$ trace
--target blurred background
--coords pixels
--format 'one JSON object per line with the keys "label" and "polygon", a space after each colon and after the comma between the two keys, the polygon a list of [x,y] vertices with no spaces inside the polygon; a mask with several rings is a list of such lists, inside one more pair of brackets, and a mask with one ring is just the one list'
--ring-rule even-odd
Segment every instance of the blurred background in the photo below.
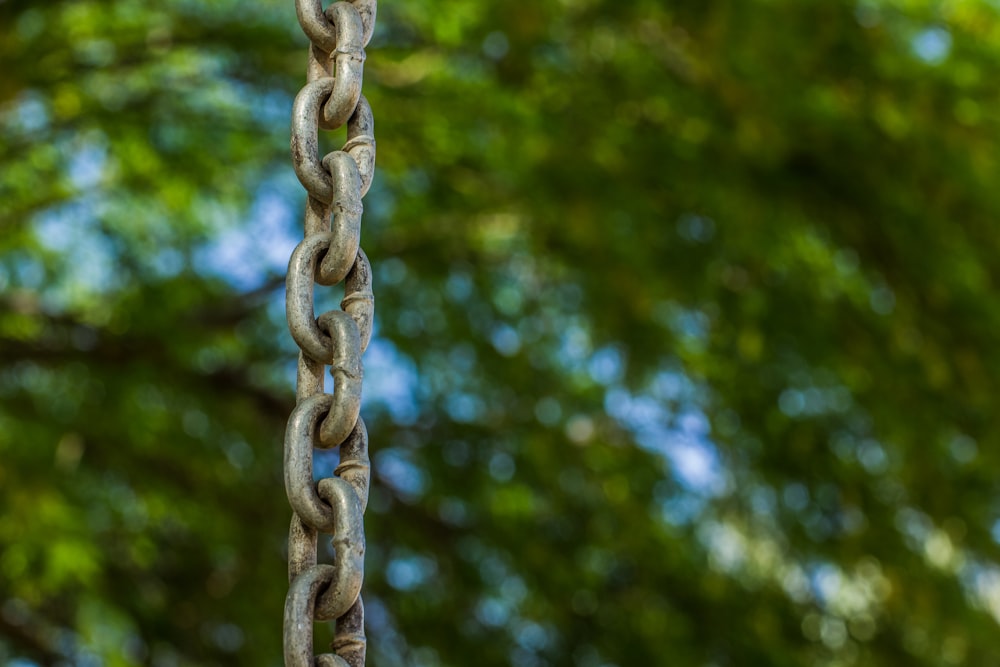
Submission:
{"label": "blurred background", "polygon": [[[377,324],[365,361],[365,406],[373,463],[365,592],[371,667],[672,666],[1000,665],[1000,432],[998,428],[1000,229],[1000,13],[987,0],[533,0],[383,0],[365,68],[365,91],[375,112],[379,166],[365,209],[362,242],[374,266]],[[304,81],[306,46],[290,0],[0,1],[0,663],[13,666],[280,665],[288,507],[282,483],[282,435],[293,401],[295,349],[284,323],[284,270],[301,230],[305,194],[293,175],[288,148],[291,101]],[[343,132],[323,138],[325,150],[340,147]],[[334,454],[317,457],[319,472],[332,470]]]}

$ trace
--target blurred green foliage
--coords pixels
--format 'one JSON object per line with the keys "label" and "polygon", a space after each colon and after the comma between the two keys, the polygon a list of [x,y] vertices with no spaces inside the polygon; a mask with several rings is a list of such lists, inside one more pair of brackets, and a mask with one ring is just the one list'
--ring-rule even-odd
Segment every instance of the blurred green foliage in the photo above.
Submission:
{"label": "blurred green foliage", "polygon": [[[1000,14],[986,0],[633,0],[543,0],[522,4],[465,0],[385,0],[368,54],[365,88],[376,114],[379,171],[366,203],[363,242],[376,272],[377,332],[366,358],[366,407],[375,472],[368,513],[367,597],[370,666],[491,666],[1000,665],[1000,432],[997,428],[1000,235],[1000,86]],[[9,665],[276,665],[279,661],[287,508],[281,481],[281,437],[292,403],[294,349],[283,323],[283,266],[299,232],[304,195],[292,175],[287,145],[290,101],[304,80],[305,48],[291,1],[0,0],[0,660]]]}

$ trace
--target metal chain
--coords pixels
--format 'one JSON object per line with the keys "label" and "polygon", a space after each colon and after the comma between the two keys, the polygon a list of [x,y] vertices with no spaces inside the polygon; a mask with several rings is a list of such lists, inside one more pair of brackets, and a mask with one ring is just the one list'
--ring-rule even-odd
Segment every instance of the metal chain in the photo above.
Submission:
{"label": "metal chain", "polygon": [[[290,148],[296,175],[308,193],[304,224],[305,237],[291,255],[286,283],[286,314],[292,337],[300,348],[295,408],[288,421],[284,444],[284,472],[286,492],[293,512],[289,534],[288,574],[290,584],[284,611],[284,659],[286,667],[363,667],[365,660],[364,612],[360,591],[363,582],[365,545],[363,514],[367,504],[370,479],[367,427],[359,416],[363,370],[361,359],[371,337],[374,308],[370,264],[360,245],[362,199],[371,184],[375,158],[374,124],[371,109],[361,93],[365,50],[374,28],[376,0],[336,1],[324,11],[321,0],[295,0],[299,23],[311,42],[306,84],[294,99]],[[327,286],[345,282],[341,309],[314,316],[314,284]],[[340,446],[340,462],[332,477],[313,482],[313,447],[330,448]],[[336,619],[333,654],[313,655],[313,623]],[[334,130],[347,122],[347,141],[342,149],[319,158],[318,129]],[[329,534],[335,556],[333,564],[318,564],[318,533]],[[328,365],[333,379],[333,394],[324,393],[323,370]]]}

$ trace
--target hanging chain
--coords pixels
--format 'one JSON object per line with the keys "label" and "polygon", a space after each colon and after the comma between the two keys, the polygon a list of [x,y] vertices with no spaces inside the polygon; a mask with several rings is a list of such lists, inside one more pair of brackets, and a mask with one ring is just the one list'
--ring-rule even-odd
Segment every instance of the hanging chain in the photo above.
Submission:
{"label": "hanging chain", "polygon": [[[288,542],[289,589],[284,610],[284,659],[286,667],[363,667],[365,660],[364,614],[360,591],[363,582],[365,543],[363,515],[367,503],[370,475],[367,431],[360,412],[363,353],[370,341],[374,309],[369,261],[360,246],[362,199],[371,184],[375,158],[374,124],[370,105],[361,93],[365,50],[374,28],[376,0],[336,2],[323,11],[321,0],[295,0],[299,23],[311,42],[306,84],[294,99],[290,146],[296,175],[308,193],[304,224],[305,237],[291,255],[286,282],[286,313],[292,337],[300,348],[295,408],[287,424],[284,447],[285,489],[293,511]],[[314,316],[314,284],[327,286],[345,281],[341,309]],[[313,449],[339,447],[341,460],[332,477],[313,482]],[[333,653],[313,656],[313,624],[336,619]],[[318,128],[330,130],[347,125],[347,141],[341,150],[319,157]],[[330,535],[334,554],[334,564],[318,564],[318,533]],[[333,378],[333,394],[324,393],[323,371],[327,365]]]}

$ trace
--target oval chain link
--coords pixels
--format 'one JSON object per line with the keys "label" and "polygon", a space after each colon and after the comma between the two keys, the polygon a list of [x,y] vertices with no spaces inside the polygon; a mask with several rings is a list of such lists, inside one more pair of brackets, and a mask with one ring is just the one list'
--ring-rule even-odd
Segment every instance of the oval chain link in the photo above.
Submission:
{"label": "oval chain link", "polygon": [[[310,42],[306,84],[294,100],[291,129],[291,153],[295,173],[308,194],[304,220],[304,237],[291,256],[286,283],[286,312],[290,333],[299,347],[295,408],[288,421],[284,444],[285,491],[293,511],[289,532],[288,569],[290,583],[284,611],[284,658],[286,667],[363,667],[365,660],[364,610],[360,593],[364,575],[365,538],[362,519],[368,500],[370,472],[367,429],[359,414],[363,373],[361,357],[371,338],[374,309],[371,265],[360,245],[362,199],[371,185],[375,159],[374,119],[362,91],[365,48],[372,36],[376,14],[376,0],[336,1],[324,10],[321,0],[296,0],[297,17]],[[344,282],[342,308],[315,316],[314,307],[315,285],[329,286]],[[340,461],[332,476],[314,483],[313,451],[317,448],[340,448]],[[313,623],[337,619],[331,654],[313,655]],[[320,156],[318,129],[333,130],[347,123],[347,140],[341,150]],[[328,535],[334,556],[332,565],[318,563],[318,534]],[[333,394],[324,393],[323,372],[328,365],[333,379]]]}

